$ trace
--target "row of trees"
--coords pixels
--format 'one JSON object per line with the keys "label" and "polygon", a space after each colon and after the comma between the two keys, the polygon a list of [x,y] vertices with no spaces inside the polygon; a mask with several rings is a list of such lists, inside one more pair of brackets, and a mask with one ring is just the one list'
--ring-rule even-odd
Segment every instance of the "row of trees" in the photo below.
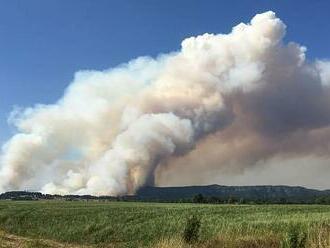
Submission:
{"label": "row of trees", "polygon": [[225,197],[207,196],[201,195],[203,194],[198,194],[193,197],[189,198],[177,199],[157,199],[155,198],[151,199],[147,199],[141,198],[134,196],[124,196],[120,197],[102,196],[99,197],[86,195],[85,196],[69,195],[64,196],[54,195],[45,195],[38,192],[14,191],[0,194],[0,200],[66,200],[73,201],[82,200],[87,201],[91,200],[104,201],[132,201],[155,202],[167,202],[190,203],[229,204],[330,204],[330,196],[325,195],[323,196],[308,197],[304,198],[303,196],[294,198],[282,198],[270,197],[266,198],[260,197],[254,197],[254,198],[247,196],[246,198],[242,197],[229,196]]}
{"label": "row of trees", "polygon": [[196,194],[191,200],[192,203],[199,203],[220,204],[330,204],[330,196],[325,196],[315,197],[314,199],[306,201],[307,200],[296,200],[284,198],[276,199],[269,198],[263,199],[255,199],[237,198],[233,196],[230,196],[226,198],[222,198],[213,196],[210,197],[204,196],[201,194]]}

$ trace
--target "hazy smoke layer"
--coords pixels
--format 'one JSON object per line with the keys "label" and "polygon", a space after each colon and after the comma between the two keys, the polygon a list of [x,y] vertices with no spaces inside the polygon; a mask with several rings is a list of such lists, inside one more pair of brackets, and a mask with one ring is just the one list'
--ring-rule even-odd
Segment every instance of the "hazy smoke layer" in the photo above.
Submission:
{"label": "hazy smoke layer", "polygon": [[310,155],[317,157],[328,157],[330,145],[330,61],[305,61],[305,48],[295,43],[284,44],[282,40],[285,33],[285,26],[271,11],[254,16],[250,24],[236,25],[230,34],[206,34],[185,39],[179,52],[161,56],[156,59],[142,57],[108,71],[88,71],[78,72],[62,98],[53,105],[40,105],[13,113],[10,119],[19,131],[3,147],[1,158],[0,190],[29,189],[39,190],[49,193],[72,194],[119,194],[132,193],[141,186],[170,179],[171,171],[183,171],[173,175],[177,178],[195,178],[197,172],[203,171],[206,178],[218,168],[234,168],[238,171],[274,157],[300,157]]}

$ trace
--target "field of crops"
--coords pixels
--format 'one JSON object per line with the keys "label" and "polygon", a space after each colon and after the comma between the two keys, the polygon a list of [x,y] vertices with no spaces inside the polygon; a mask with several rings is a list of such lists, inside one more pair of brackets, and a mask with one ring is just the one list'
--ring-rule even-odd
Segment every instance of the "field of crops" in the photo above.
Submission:
{"label": "field of crops", "polygon": [[[77,202],[55,201],[23,201],[19,202],[11,201],[0,201],[0,247],[18,247],[18,239],[20,247],[164,247],[282,247],[284,241],[292,238],[291,230],[297,230],[297,237],[304,236],[306,247],[330,247],[330,206],[310,205],[225,205],[191,204],[134,203],[126,202]],[[187,219],[193,215],[200,219],[200,227],[197,241],[191,245],[187,245],[182,239],[182,235],[185,230]]]}

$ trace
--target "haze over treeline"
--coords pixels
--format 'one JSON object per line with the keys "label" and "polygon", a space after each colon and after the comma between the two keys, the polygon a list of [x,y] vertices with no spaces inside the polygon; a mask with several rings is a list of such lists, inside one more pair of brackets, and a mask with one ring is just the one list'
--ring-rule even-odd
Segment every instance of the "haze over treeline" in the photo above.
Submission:
{"label": "haze over treeline", "polygon": [[[0,191],[23,189],[31,189],[49,193],[70,194],[117,195],[133,193],[143,185],[195,184],[214,181],[218,177],[230,181],[232,175],[245,173],[245,183],[254,184],[260,180],[257,176],[263,175],[262,182],[276,175],[279,181],[288,174],[287,183],[299,183],[306,174],[329,175],[330,102],[330,62],[326,60],[309,61],[306,57],[306,48],[294,42],[283,42],[287,26],[270,11],[255,16],[249,23],[236,25],[229,34],[205,34],[183,40],[180,50],[154,58],[141,57],[106,71],[81,71],[76,73],[73,81],[66,90],[62,98],[52,105],[40,105],[12,112],[11,121],[17,128],[17,133],[4,145],[1,157]],[[330,187],[329,179],[325,181],[317,186]],[[307,162],[309,166],[302,172],[300,164]],[[277,173],[263,174],[264,168]]]}

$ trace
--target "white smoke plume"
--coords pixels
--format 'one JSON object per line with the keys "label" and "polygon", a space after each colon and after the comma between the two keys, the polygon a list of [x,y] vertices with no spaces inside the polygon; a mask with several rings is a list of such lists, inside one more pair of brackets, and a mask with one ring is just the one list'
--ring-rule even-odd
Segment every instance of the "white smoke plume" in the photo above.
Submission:
{"label": "white smoke plume", "polygon": [[[284,44],[283,39],[287,27],[270,11],[255,16],[249,24],[239,24],[228,34],[206,34],[184,40],[180,51],[155,58],[141,57],[107,71],[86,71],[78,72],[62,98],[53,105],[40,105],[13,113],[10,120],[17,128],[17,132],[3,147],[0,164],[0,191],[23,189],[39,190],[47,193],[70,194],[116,195],[133,193],[141,186],[155,184],[174,167],[185,167],[184,177],[193,178],[197,166],[204,171],[213,171],[218,167],[230,166],[247,167],[258,164],[258,161],[281,155],[298,157],[310,153],[316,156],[328,156],[330,131],[330,61],[309,62],[305,58],[305,48],[295,43]],[[208,156],[211,151],[218,156]]]}

